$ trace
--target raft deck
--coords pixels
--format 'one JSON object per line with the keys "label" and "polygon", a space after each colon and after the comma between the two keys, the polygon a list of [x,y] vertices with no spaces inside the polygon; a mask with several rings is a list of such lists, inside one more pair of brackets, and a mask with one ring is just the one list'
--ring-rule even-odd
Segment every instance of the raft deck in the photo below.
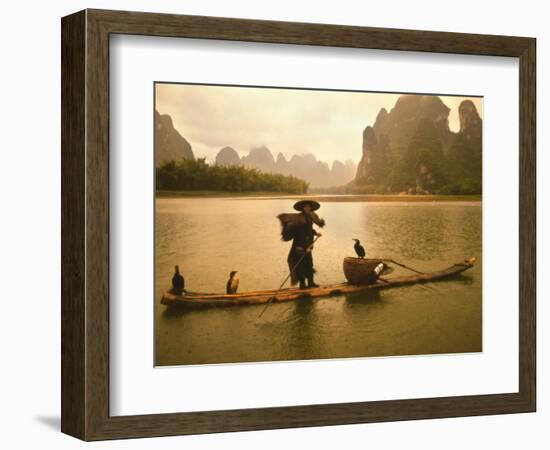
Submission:
{"label": "raft deck", "polygon": [[388,279],[380,278],[373,284],[363,285],[354,285],[346,283],[327,285],[309,289],[288,288],[278,291],[274,290],[252,291],[234,294],[219,294],[193,293],[189,292],[184,295],[178,295],[167,291],[162,297],[161,304],[168,306],[184,306],[200,308],[222,307],[244,305],[290,301],[311,298],[337,296],[371,290],[383,289],[420,283],[438,281],[462,273],[475,265],[475,259],[455,264],[442,270],[426,273],[401,276]]}

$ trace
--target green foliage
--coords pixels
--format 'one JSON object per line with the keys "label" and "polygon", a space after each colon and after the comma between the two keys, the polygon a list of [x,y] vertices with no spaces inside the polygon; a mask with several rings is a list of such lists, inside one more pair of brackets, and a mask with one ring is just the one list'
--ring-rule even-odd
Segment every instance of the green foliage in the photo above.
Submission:
{"label": "green foliage", "polygon": [[263,173],[255,169],[249,169],[238,166],[228,166],[208,165],[204,159],[172,161],[166,162],[156,169],[156,190],[207,191],[246,192],[275,192],[295,194],[303,194],[307,192],[309,183],[295,177],[277,174]]}
{"label": "green foliage", "polygon": [[445,185],[440,192],[441,194],[452,195],[472,195],[481,194],[482,190],[482,186],[480,182],[470,179],[462,180],[464,181]]}
{"label": "green foliage", "polygon": [[371,193],[378,193],[389,187],[392,192],[406,192],[411,188],[421,185],[423,190],[434,194],[463,195],[482,194],[482,177],[481,138],[467,139],[463,134],[456,134],[448,145],[446,152],[440,134],[431,121],[424,118],[419,124],[407,147],[401,150],[401,156],[396,158],[388,174],[386,184],[368,189]]}
{"label": "green foliage", "polygon": [[450,148],[448,160],[448,168],[451,178],[455,184],[463,184],[466,189],[476,187],[473,185],[479,185],[479,192],[481,192],[482,168],[482,157],[481,152],[474,150],[481,147],[481,142],[475,141],[471,142],[461,135],[458,135]]}
{"label": "green foliage", "polygon": [[417,182],[417,177],[421,176],[421,167],[426,167],[430,172],[432,179],[425,180],[426,188],[435,191],[439,190],[445,183],[445,169],[443,147],[433,123],[429,119],[424,119],[420,123],[407,148],[403,156],[394,167],[390,174],[390,184],[396,189],[400,191],[405,190],[410,187],[416,186]]}

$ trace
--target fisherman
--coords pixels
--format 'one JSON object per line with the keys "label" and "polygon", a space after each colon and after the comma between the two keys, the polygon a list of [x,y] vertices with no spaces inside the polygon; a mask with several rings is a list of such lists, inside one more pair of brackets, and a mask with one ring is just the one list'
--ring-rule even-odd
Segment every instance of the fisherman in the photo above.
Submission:
{"label": "fisherman", "polygon": [[175,272],[172,279],[172,291],[174,294],[181,295],[185,290],[185,282],[183,277],[180,273],[178,264],[175,267]]}
{"label": "fisherman", "polygon": [[238,289],[239,283],[239,279],[237,275],[238,271],[231,271],[229,275],[229,279],[226,285],[226,293],[229,294],[236,294]]}
{"label": "fisherman", "polygon": [[314,212],[320,208],[319,202],[311,200],[301,200],[294,204],[294,209],[301,212],[297,214],[280,214],[278,217],[282,226],[282,240],[287,241],[292,240],[292,245],[287,260],[291,276],[291,283],[294,285],[299,283],[300,289],[319,287],[314,281],[314,272],[312,253],[315,236],[321,237],[321,233],[317,231],[313,228],[313,223],[323,228],[326,222]]}

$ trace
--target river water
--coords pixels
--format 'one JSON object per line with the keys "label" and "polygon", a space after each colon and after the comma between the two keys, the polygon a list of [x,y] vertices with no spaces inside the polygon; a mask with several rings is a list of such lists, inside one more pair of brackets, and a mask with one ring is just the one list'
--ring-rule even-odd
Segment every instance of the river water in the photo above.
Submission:
{"label": "river water", "polygon": [[[261,305],[186,311],[168,309],[160,303],[161,294],[170,287],[174,264],[179,264],[188,290],[203,292],[224,292],[229,271],[238,269],[240,277],[239,292],[260,289],[276,289],[287,274],[286,257],[291,243],[280,241],[280,228],[276,215],[282,212],[292,212],[293,198],[157,198],[156,203],[156,271],[155,278],[156,326],[155,365],[175,365],[316,359],[468,352],[482,352],[482,202],[362,202],[352,198],[338,197],[323,202],[318,214],[328,222],[313,253],[318,285],[343,282],[342,262],[344,257],[354,255],[352,238],[359,238],[369,257],[389,257],[422,271],[438,270],[473,256],[477,258],[477,265],[462,275],[446,281],[351,295],[271,304],[260,319]],[[389,277],[407,274],[403,269],[396,269]]]}

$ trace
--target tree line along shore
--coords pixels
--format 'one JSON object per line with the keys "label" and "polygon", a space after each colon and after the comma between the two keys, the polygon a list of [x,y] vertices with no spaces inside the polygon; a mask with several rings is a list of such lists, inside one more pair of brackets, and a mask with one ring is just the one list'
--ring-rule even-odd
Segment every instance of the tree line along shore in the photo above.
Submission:
{"label": "tree line along shore", "polygon": [[169,161],[161,164],[156,170],[156,191],[197,191],[241,193],[246,192],[266,192],[296,194],[306,194],[310,185],[303,180],[289,175],[266,173],[253,169],[237,166],[230,166],[210,165],[203,159],[191,160]]}
{"label": "tree line along shore", "polygon": [[[336,198],[352,198],[357,201],[476,201],[481,200],[481,195],[477,194],[470,195],[442,194],[420,195],[410,195],[363,192],[359,189],[347,189],[343,187],[332,189],[309,189],[309,184],[303,180],[287,175],[264,173],[256,169],[252,169],[239,166],[226,166],[210,165],[203,159],[192,160],[166,161],[156,168],[156,197],[236,197],[253,196],[257,197],[290,196],[302,196],[306,194],[312,197],[326,201],[337,201]],[[329,196],[335,194],[341,196],[334,198]]]}

